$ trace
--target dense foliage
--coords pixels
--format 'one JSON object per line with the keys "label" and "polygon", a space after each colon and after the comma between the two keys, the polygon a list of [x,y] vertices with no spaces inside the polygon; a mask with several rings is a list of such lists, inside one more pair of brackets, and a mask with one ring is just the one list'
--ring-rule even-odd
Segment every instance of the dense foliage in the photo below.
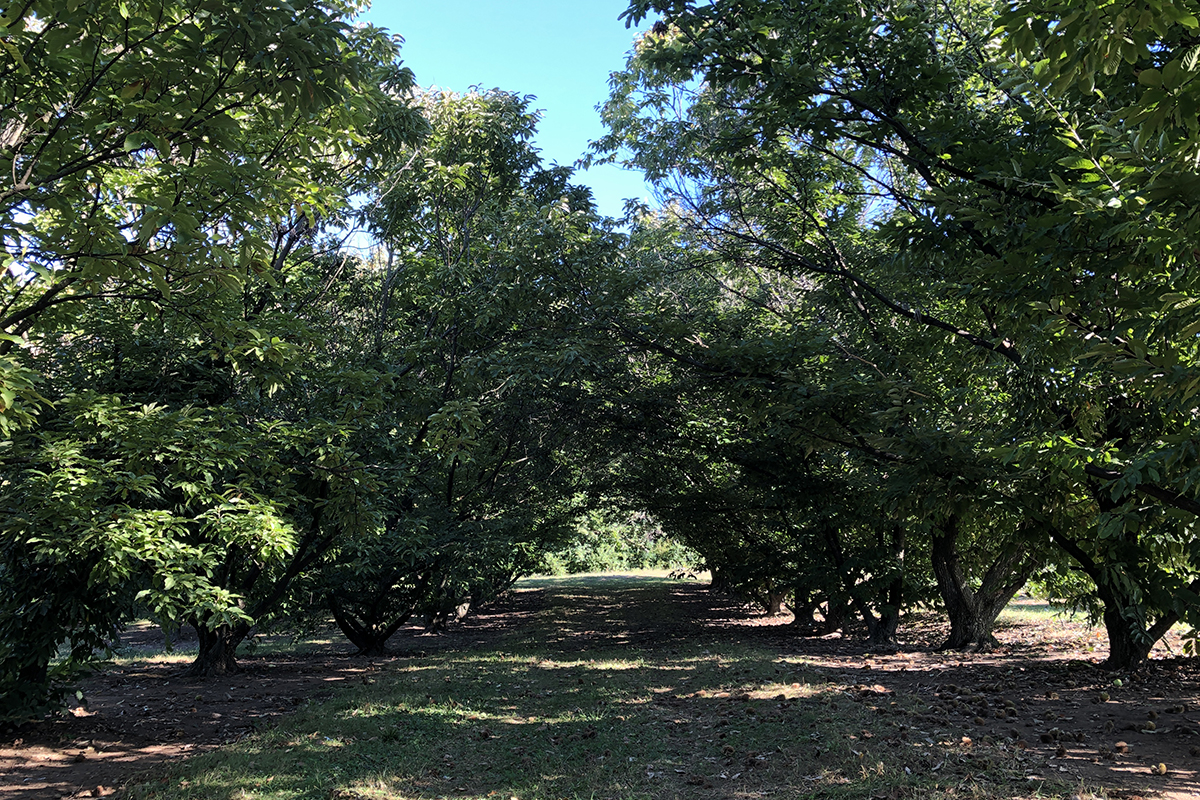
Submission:
{"label": "dense foliage", "polygon": [[[376,28],[351,24],[356,5],[255,3],[246,7],[204,2],[30,3],[5,17],[4,169],[19,179],[4,192],[5,296],[3,526],[0,542],[0,714],[16,718],[44,707],[133,612],[196,627],[201,643],[196,675],[236,670],[236,649],[256,622],[295,611],[304,598],[321,597],[363,649],[379,650],[398,619],[492,597],[532,564],[543,540],[560,541],[578,477],[557,455],[569,438],[555,406],[568,401],[573,366],[563,342],[583,346],[592,319],[577,306],[613,262],[615,239],[564,169],[544,169],[530,144],[535,118],[526,99],[506,94],[420,95],[398,60],[397,41]],[[349,246],[365,235],[373,244],[366,256]]]}
{"label": "dense foliage", "polygon": [[644,512],[628,513],[616,508],[592,508],[581,516],[570,536],[568,544],[545,553],[536,566],[539,573],[561,575],[597,572],[617,572],[642,569],[663,570],[682,576],[697,568],[698,556],[675,538],[670,537],[652,517]]}
{"label": "dense foliage", "polygon": [[[1180,619],[1196,622],[1195,469],[1195,318],[1190,224],[1196,125],[1188,112],[1197,20],[1174,3],[1140,7],[1015,4],[998,17],[990,4],[855,3],[795,4],[734,0],[704,4],[638,2],[629,15],[663,14],[618,77],[605,114],[612,131],[599,153],[624,154],[657,181],[667,202],[647,220],[650,257],[669,259],[671,287],[682,270],[720,296],[704,328],[689,328],[697,308],[690,293],[646,339],[727,408],[739,408],[738,430],[761,432],[806,468],[856,481],[878,535],[927,548],[945,607],[981,640],[993,613],[1037,560],[1071,565],[1089,577],[1112,643],[1111,664],[1134,666],[1163,632]],[[961,555],[963,535],[981,538],[991,556],[969,566]],[[800,527],[819,528],[836,505],[817,501]],[[721,469],[749,488],[746,466],[724,455]]]}
{"label": "dense foliage", "polygon": [[946,647],[989,646],[996,614],[1032,574],[1105,622],[1114,667],[1136,667],[1171,624],[1200,624],[1197,270],[1199,19],[1182,3],[924,3],[636,0],[627,16],[656,21],[616,76],[592,160],[624,160],[654,181],[661,201],[618,222],[600,217],[568,168],[541,164],[529,98],[505,92],[422,93],[399,60],[398,39],[355,19],[352,1],[30,0],[0,14],[0,434],[0,719],[18,720],[46,710],[132,614],[196,626],[201,644],[195,675],[235,671],[237,647],[258,623],[307,624],[330,616],[362,653],[377,653],[414,616],[435,630],[531,571],[656,565],[694,556],[720,587],[796,613],[798,635],[861,625],[876,646],[894,646],[904,609],[939,604],[951,621]]}

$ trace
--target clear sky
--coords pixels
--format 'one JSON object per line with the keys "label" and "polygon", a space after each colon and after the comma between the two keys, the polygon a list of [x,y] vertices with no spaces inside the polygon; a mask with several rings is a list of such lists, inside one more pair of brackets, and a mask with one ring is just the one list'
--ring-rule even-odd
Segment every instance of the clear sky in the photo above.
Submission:
{"label": "clear sky", "polygon": [[[635,31],[617,17],[627,8],[627,0],[376,0],[364,19],[405,37],[401,55],[420,85],[463,92],[475,85],[537,96],[532,107],[543,111],[536,141],[545,162],[571,165],[604,131],[595,107],[608,97],[608,75],[622,67]],[[624,198],[650,196],[639,174],[604,165],[576,175],[576,182],[591,186],[600,212],[620,217]]]}

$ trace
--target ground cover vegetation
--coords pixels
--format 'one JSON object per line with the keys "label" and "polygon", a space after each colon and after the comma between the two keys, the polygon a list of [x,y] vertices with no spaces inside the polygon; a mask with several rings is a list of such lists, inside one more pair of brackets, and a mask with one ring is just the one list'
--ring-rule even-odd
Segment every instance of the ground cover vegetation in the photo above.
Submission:
{"label": "ground cover vegetation", "polygon": [[906,611],[937,607],[951,622],[942,647],[987,649],[999,613],[1030,578],[1105,625],[1110,669],[1136,669],[1174,624],[1200,625],[1200,545],[1197,536],[1197,204],[1199,21],[1187,4],[939,3],[633,2],[627,15],[656,22],[637,42],[602,111],[610,131],[589,158],[634,164],[656,184],[659,202],[618,221],[601,217],[568,168],[541,163],[532,99],[500,90],[439,93],[418,90],[392,34],[355,22],[355,2],[28,0],[0,15],[0,237],[4,242],[0,338],[0,721],[19,723],[50,711],[123,623],[143,615],[197,634],[193,677],[231,674],[254,626],[308,629],[332,619],[360,654],[378,655],[411,619],[437,631],[536,569],[632,566],[632,552],[670,540],[711,574],[716,587],[795,614],[795,636],[863,631],[874,649],[895,649]]}
{"label": "ground cover vegetation", "polygon": [[244,790],[264,797],[331,793],[347,798],[438,796],[487,797],[490,792],[525,798],[577,796],[648,797],[703,796],[716,790],[859,797],[901,786],[933,797],[956,796],[956,784],[972,785],[978,796],[1008,797],[1012,783],[1025,790],[1026,773],[1017,759],[976,751],[940,730],[941,746],[913,745],[909,771],[892,760],[885,730],[897,735],[920,706],[880,686],[858,694],[824,670],[775,652],[765,641],[710,638],[689,627],[704,617],[677,596],[702,600],[704,589],[660,579],[612,577],[526,583],[510,611],[529,616],[484,647],[395,660],[363,675],[367,682],[291,719],[278,728],[210,758],[199,757],[163,784],[154,780],[131,788],[132,797],[209,797]]}
{"label": "ground cover vegetation", "polygon": [[[163,652],[160,632],[141,625],[124,633],[119,658],[109,671],[87,681],[89,711],[25,733],[25,742],[0,744],[0,788],[37,800],[75,794],[102,796],[122,787],[125,797],[555,798],[577,796],[676,798],[766,795],[788,797],[1082,798],[1104,800],[1148,795],[1180,800],[1195,795],[1193,704],[1198,676],[1192,661],[1155,661],[1151,669],[1118,678],[1095,663],[1096,631],[1058,617],[1043,603],[1024,597],[998,623],[1003,647],[984,656],[932,649],[946,627],[935,615],[906,616],[907,635],[920,649],[863,658],[861,643],[850,637],[803,641],[791,634],[786,616],[770,618],[743,601],[694,582],[641,573],[525,578],[508,595],[437,637],[408,625],[386,658],[348,658],[327,631],[294,647],[285,639],[262,637],[239,674],[213,681],[181,680],[172,667],[189,656]],[[195,648],[194,636],[177,646]]]}

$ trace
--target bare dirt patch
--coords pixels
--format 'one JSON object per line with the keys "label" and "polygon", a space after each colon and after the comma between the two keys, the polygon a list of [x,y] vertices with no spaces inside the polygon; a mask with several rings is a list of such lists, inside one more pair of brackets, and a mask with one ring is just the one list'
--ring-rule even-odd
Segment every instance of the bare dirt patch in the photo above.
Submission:
{"label": "bare dirt patch", "polygon": [[[242,659],[240,674],[201,682],[181,678],[181,663],[138,662],[113,668],[85,683],[88,707],[0,739],[0,796],[32,798],[107,796],[148,768],[248,736],[308,702],[321,700],[351,682],[372,682],[371,673],[388,661],[416,659],[435,651],[493,646],[501,637],[520,636],[524,621],[555,606],[557,634],[545,646],[557,652],[579,652],[614,643],[667,649],[678,641],[753,641],[841,686],[849,702],[875,703],[896,698],[916,698],[916,709],[899,730],[879,731],[898,747],[913,738],[953,742],[998,753],[1025,769],[1032,793],[1047,778],[1108,788],[1109,797],[1158,797],[1175,800],[1200,796],[1200,667],[1181,656],[1177,636],[1158,648],[1149,667],[1134,676],[1110,673],[1097,666],[1106,650],[1102,635],[1076,621],[1043,617],[1001,627],[999,649],[983,655],[934,651],[945,630],[931,618],[913,617],[903,627],[904,644],[896,653],[871,653],[856,638],[799,638],[792,633],[786,617],[769,617],[693,583],[680,583],[669,590],[669,608],[629,609],[640,595],[572,593],[566,588],[521,590],[441,636],[423,636],[411,628],[393,642],[397,654],[385,659],[351,659],[339,643],[301,655],[253,655]],[[130,631],[128,644],[157,647],[154,630]]]}
{"label": "bare dirt patch", "polygon": [[115,668],[83,684],[88,707],[76,709],[69,715],[26,728],[0,745],[0,794],[32,798],[108,795],[139,769],[233,741],[287,713],[303,702],[331,695],[338,684],[361,677],[364,666],[332,655],[243,659],[243,672],[220,680],[197,681],[181,678],[179,663],[153,663]]}
{"label": "bare dirt patch", "polygon": [[[923,738],[991,747],[1023,766],[1032,788],[1048,778],[1107,788],[1109,797],[1191,800],[1200,796],[1200,663],[1183,655],[1179,633],[1174,631],[1155,647],[1149,666],[1135,674],[1113,673],[1098,666],[1108,651],[1104,633],[1080,621],[1046,616],[1002,623],[996,632],[1001,646],[987,653],[938,652],[936,648],[946,635],[946,627],[933,616],[911,617],[901,627],[902,647],[895,653],[870,652],[861,641],[836,635],[820,638],[795,638],[789,632],[790,617],[738,616],[730,602],[724,612],[689,586],[674,593],[680,602],[695,604],[698,616],[708,616],[707,625],[745,637],[770,638],[785,658],[818,670],[829,680],[846,685],[846,694],[854,702],[870,702],[882,695],[919,697],[927,711],[913,715],[900,740]],[[1016,603],[1036,605],[1040,602],[1028,600]]]}

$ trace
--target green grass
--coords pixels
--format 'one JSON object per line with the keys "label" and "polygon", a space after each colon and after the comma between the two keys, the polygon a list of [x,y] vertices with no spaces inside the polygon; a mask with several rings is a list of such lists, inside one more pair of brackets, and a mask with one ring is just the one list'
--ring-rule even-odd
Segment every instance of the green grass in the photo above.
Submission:
{"label": "green grass", "polygon": [[1029,597],[1017,597],[1001,613],[999,618],[1000,622],[1015,623],[1048,623],[1064,621],[1069,622],[1086,623],[1087,615],[1081,612],[1073,611],[1053,605],[1047,600]]}
{"label": "green grass", "polygon": [[[518,580],[517,589],[546,588],[565,586],[589,589],[620,590],[655,584],[660,585],[682,583],[669,577],[675,573],[671,570],[641,569],[621,572],[603,572],[581,573],[560,576],[552,575],[542,575],[526,577]],[[706,584],[712,579],[708,571],[689,572],[690,577],[685,581]]]}
{"label": "green grass", "polygon": [[[612,590],[619,591],[649,585],[661,585],[667,581],[671,571],[644,569],[616,573],[606,572],[580,573],[560,576],[550,575],[533,576],[520,579],[517,584],[517,589],[540,589],[560,587],[571,587],[581,589]],[[708,573],[702,573],[706,583]]]}
{"label": "green grass", "polygon": [[491,646],[441,651],[432,656],[380,662],[364,682],[324,703],[309,706],[273,730],[182,763],[128,791],[137,798],[361,798],[499,798],[506,800],[721,798],[990,798],[1031,796],[1022,771],[1001,752],[920,723],[920,711],[903,698],[865,692],[823,679],[818,671],[765,645],[669,634],[675,610],[666,600],[674,585],[660,577],[644,576],[533,579],[522,586],[544,589],[547,601],[538,613]]}
{"label": "green grass", "polygon": [[[330,652],[338,648],[345,649],[344,641],[335,627],[299,636],[284,634],[255,635],[243,644],[239,650],[242,655],[299,656]],[[194,640],[188,639],[174,644],[170,649],[158,646],[122,644],[116,648],[107,663],[124,666],[159,663],[189,663],[195,659],[198,653],[198,646]],[[140,620],[129,624],[125,630],[136,632],[158,630],[157,624],[148,620]]]}

